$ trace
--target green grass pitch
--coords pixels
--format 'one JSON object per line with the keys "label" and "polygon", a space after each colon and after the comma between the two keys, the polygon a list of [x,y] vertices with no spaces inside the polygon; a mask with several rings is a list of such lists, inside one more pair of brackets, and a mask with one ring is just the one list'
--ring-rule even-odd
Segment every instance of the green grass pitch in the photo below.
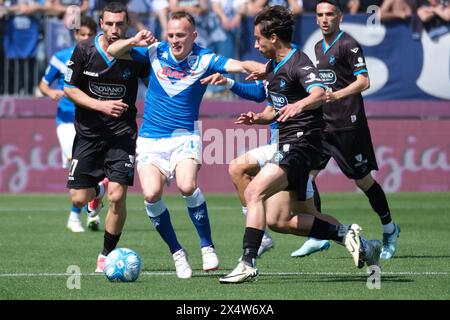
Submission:
{"label": "green grass pitch", "polygon": [[[26,195],[0,195],[0,299],[96,299],[235,300],[363,299],[450,299],[450,195],[446,193],[401,193],[388,195],[394,219],[401,227],[398,253],[394,259],[382,262],[380,289],[368,289],[366,269],[355,269],[351,258],[344,248],[333,243],[330,250],[304,258],[291,258],[290,253],[301,245],[303,238],[272,233],[276,246],[257,261],[260,274],[258,281],[237,285],[220,285],[218,278],[234,268],[241,253],[244,221],[236,195],[206,194],[214,241],[221,263],[220,271],[205,273],[201,270],[201,256],[198,237],[187,213],[184,200],[179,195],[169,195],[165,197],[180,243],[187,249],[194,276],[187,280],[177,279],[170,253],[145,214],[142,196],[133,194],[128,195],[128,218],[119,246],[135,249],[142,257],[142,274],[136,283],[111,283],[102,275],[94,275],[96,258],[103,244],[103,232],[70,233],[65,227],[69,206],[68,196],[40,194]],[[381,228],[378,217],[372,211],[364,195],[354,193],[322,194],[323,211],[335,215],[342,223],[359,223],[363,228],[363,234],[369,238],[381,238]],[[69,289],[67,269],[73,265],[79,267],[82,274],[79,289]],[[101,215],[103,221],[106,207]]]}

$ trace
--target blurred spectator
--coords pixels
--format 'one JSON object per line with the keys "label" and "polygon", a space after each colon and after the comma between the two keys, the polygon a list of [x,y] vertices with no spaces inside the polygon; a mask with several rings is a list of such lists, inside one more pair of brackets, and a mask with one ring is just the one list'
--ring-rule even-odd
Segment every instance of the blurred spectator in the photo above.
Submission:
{"label": "blurred spectator", "polygon": [[[151,31],[159,40],[163,40],[167,39],[167,26],[169,6],[168,0],[130,0],[128,7],[130,18],[130,25],[137,31],[145,29]],[[129,33],[135,34],[132,29]]]}
{"label": "blurred spectator", "polygon": [[198,44],[202,47],[209,47],[210,42],[209,41],[208,15],[207,15],[209,7],[208,6],[208,0],[169,0],[169,6],[170,12],[185,11],[190,13],[194,17],[196,24],[197,37],[196,42]]}
{"label": "blurred spectator", "polygon": [[380,11],[380,17],[381,21],[385,21],[398,19],[405,20],[409,19],[415,11],[415,0],[384,0],[381,6]]}
{"label": "blurred spectator", "polygon": [[417,15],[431,38],[436,38],[450,31],[450,11],[449,0],[419,0],[419,7],[417,11]]}
{"label": "blurred spectator", "polygon": [[[303,0],[249,0],[246,5],[246,16],[254,16],[266,6],[271,6],[280,5],[290,9],[294,15],[297,15],[303,13]],[[313,1],[316,2],[316,0]],[[314,6],[315,9],[315,3]]]}
{"label": "blurred spectator", "polygon": [[[241,24],[242,16],[245,11],[246,0],[211,0],[212,9],[216,16],[216,28],[212,28],[210,33],[211,39],[211,46],[214,51],[219,54],[227,57],[236,58],[235,45],[236,38]],[[214,33],[218,34],[214,37]],[[219,32],[213,32],[214,30]]]}
{"label": "blurred spectator", "polygon": [[11,94],[33,94],[38,81],[38,71],[35,65],[36,50],[38,45],[40,30],[39,18],[37,14],[45,12],[44,0],[29,0],[25,1],[15,0],[4,0],[3,5],[3,10],[5,15],[3,44],[6,58],[5,69],[2,74],[3,78],[4,86],[7,87],[6,93]]}
{"label": "blurred spectator", "polygon": [[[383,1],[384,0],[348,0],[346,4],[347,9],[349,14],[368,13],[367,10],[369,7],[374,5],[380,7]],[[341,2],[344,8],[345,1],[341,1]]]}

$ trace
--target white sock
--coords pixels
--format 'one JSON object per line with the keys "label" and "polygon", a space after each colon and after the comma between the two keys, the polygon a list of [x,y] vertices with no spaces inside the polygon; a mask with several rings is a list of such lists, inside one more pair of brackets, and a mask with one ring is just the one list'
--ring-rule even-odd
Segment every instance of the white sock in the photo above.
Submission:
{"label": "white sock", "polygon": [[392,234],[395,230],[395,226],[392,220],[391,222],[387,223],[389,224],[383,225],[383,233]]}
{"label": "white sock", "polygon": [[248,212],[247,207],[242,206],[244,207],[242,207],[242,212],[245,217],[247,214],[247,210]]}
{"label": "white sock", "polygon": [[71,210],[69,219],[72,220],[80,220],[80,213],[79,213],[72,211]]}

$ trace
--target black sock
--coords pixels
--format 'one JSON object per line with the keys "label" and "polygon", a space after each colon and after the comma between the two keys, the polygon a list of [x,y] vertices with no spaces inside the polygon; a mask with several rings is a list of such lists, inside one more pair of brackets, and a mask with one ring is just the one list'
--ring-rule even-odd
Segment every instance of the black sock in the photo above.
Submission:
{"label": "black sock", "polygon": [[120,238],[121,234],[115,235],[113,235],[109,233],[105,230],[104,237],[104,245],[103,249],[102,254],[106,256],[112,251],[115,249],[118,242]]}
{"label": "black sock", "polygon": [[94,187],[95,193],[95,198],[99,195],[100,191],[100,187],[98,184]]}
{"label": "black sock", "polygon": [[249,265],[254,266],[254,260],[256,259],[258,250],[261,244],[262,239],[264,234],[264,230],[255,229],[255,228],[246,227],[244,236],[243,241],[243,247],[244,251],[242,259],[243,262]]}
{"label": "black sock", "polygon": [[320,213],[321,211],[321,200],[320,195],[318,189],[314,180],[312,180],[312,184],[314,192],[314,204],[316,208]]}
{"label": "black sock", "polygon": [[390,211],[386,197],[384,192],[379,184],[375,181],[373,184],[365,193],[368,198],[371,205],[374,211],[378,214],[383,225],[390,223],[392,221]]}
{"label": "black sock", "polygon": [[334,240],[340,242],[342,242],[345,235],[347,231],[347,227],[343,225],[337,225],[331,224],[325,221],[318,218],[315,218],[309,234],[308,236],[318,239],[325,240]]}

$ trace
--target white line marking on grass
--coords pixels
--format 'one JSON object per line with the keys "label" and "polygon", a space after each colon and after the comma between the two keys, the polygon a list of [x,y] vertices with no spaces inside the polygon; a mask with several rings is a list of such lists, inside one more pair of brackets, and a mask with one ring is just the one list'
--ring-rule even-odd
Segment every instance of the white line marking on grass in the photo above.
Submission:
{"label": "white line marking on grass", "polygon": [[[366,276],[369,274],[362,272],[355,273],[349,272],[263,272],[259,275],[266,276],[342,276]],[[9,277],[57,277],[80,276],[105,276],[101,273],[87,273],[77,274],[55,273],[7,273],[3,274],[0,274],[0,277],[6,278]],[[449,276],[450,272],[382,272],[382,275],[407,276]],[[141,276],[176,276],[175,272],[167,272],[160,271],[156,272],[141,272]],[[222,272],[210,273],[198,272],[194,272],[193,276],[211,276],[215,275],[219,276],[225,274],[226,271]]]}

